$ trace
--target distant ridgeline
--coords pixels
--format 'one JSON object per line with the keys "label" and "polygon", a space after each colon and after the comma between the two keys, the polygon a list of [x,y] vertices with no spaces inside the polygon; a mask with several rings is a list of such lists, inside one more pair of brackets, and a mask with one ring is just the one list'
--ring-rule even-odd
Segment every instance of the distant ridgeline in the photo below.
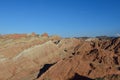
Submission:
{"label": "distant ridgeline", "polygon": [[42,35],[37,34],[33,32],[30,34],[8,34],[0,35],[0,38],[5,38],[12,39],[16,39],[29,37],[37,37],[41,36],[44,37],[48,37],[48,34],[47,33],[43,33]]}
{"label": "distant ridgeline", "polygon": [[96,38],[101,39],[99,40],[107,39],[111,39],[109,40],[120,37],[118,36],[119,37],[111,36],[98,36],[94,37],[73,37],[79,39],[79,38],[83,39]]}

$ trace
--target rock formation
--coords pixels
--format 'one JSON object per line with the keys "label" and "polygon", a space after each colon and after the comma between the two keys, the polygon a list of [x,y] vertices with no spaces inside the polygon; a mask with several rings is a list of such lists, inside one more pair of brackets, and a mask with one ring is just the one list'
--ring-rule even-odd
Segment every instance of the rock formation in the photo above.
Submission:
{"label": "rock formation", "polygon": [[105,39],[99,38],[89,38],[85,39],[79,38],[62,38],[58,36],[48,36],[48,34],[44,34],[42,37],[36,36],[29,36],[26,34],[24,35],[26,36],[17,34],[18,35],[12,35],[14,37],[10,37],[11,35],[1,35],[0,40],[0,80],[97,80],[101,79],[106,80],[119,80],[120,70],[120,38],[103,38]]}

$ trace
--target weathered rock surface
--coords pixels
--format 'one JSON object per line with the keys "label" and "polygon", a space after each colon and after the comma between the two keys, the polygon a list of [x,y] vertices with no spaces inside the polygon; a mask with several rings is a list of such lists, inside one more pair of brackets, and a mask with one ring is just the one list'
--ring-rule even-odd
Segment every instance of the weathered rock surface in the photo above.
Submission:
{"label": "weathered rock surface", "polygon": [[97,78],[101,78],[105,80],[119,80],[120,70],[120,38],[116,38],[108,39],[110,38],[105,39],[99,38],[89,38],[85,39],[79,38],[62,38],[58,36],[49,36],[46,33],[41,36],[38,36],[34,33],[30,35],[23,34],[21,35],[18,34],[1,36],[0,39],[0,80],[51,80],[96,80]]}
{"label": "weathered rock surface", "polygon": [[[76,47],[71,48],[70,50],[73,49],[75,49],[74,56],[72,56],[63,60],[60,61],[43,74],[38,80],[50,79],[51,80],[68,80],[72,79],[72,78],[76,73],[82,76],[84,76],[88,77],[92,79],[94,79],[98,77],[102,77],[106,75],[113,74],[120,74],[120,65],[119,60],[120,56],[119,55],[118,56],[119,52],[117,54],[114,50],[115,48],[118,52],[120,50],[119,43],[120,41],[118,37],[117,39],[101,41],[102,40],[95,40],[91,41],[83,42],[83,44],[79,46],[78,45],[76,50]],[[68,50],[70,49],[66,49],[66,51]],[[68,45],[69,47],[69,44]]]}

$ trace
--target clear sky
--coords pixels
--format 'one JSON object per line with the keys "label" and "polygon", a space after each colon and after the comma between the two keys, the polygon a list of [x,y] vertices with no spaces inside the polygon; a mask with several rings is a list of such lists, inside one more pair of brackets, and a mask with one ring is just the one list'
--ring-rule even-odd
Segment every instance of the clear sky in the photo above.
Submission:
{"label": "clear sky", "polygon": [[35,32],[39,34],[46,32],[50,34],[50,35],[55,34],[57,34],[64,37],[83,36],[93,36],[104,35],[113,36],[120,32],[120,0],[0,0],[0,34],[19,33],[28,33]]}

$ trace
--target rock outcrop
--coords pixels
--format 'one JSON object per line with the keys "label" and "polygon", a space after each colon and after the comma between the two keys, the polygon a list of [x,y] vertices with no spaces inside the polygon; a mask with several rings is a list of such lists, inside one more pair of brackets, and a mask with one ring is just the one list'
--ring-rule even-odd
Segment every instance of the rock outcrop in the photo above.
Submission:
{"label": "rock outcrop", "polygon": [[[89,77],[91,79],[95,79],[99,77],[103,77],[107,75],[114,74],[120,74],[119,65],[119,60],[120,56],[118,55],[119,53],[120,52],[116,53],[114,49],[116,49],[118,51],[120,50],[119,43],[120,42],[119,38],[117,38],[115,39],[102,41],[97,39],[97,40],[88,41],[86,42],[81,42],[84,43],[79,46],[76,45],[76,46],[72,48],[69,50],[73,49],[75,50],[74,55],[75,56],[71,56],[65,59],[60,61],[52,67],[44,74],[37,80],[41,80],[48,79],[53,80],[69,80],[77,73],[79,75]],[[66,49],[67,52],[69,49]],[[68,45],[67,48],[69,45],[68,43]],[[77,47],[77,50],[76,48]]]}
{"label": "rock outcrop", "polygon": [[99,38],[89,38],[85,39],[79,38],[62,38],[58,36],[49,36],[46,33],[41,36],[37,36],[34,32],[31,36],[29,35],[21,35],[17,34],[13,35],[2,35],[0,38],[0,80],[97,80],[101,79],[106,80],[119,80],[120,70],[120,38],[103,38],[105,39]]}

